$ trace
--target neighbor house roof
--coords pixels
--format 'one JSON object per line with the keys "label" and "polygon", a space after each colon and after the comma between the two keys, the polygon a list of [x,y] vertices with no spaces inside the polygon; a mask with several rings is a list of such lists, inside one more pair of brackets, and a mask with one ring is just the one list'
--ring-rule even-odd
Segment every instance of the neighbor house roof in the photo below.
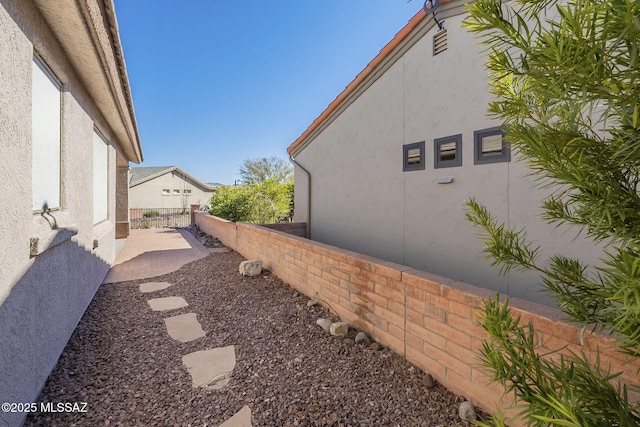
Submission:
{"label": "neighbor house roof", "polygon": [[32,0],[55,35],[58,42],[113,133],[121,155],[128,161],[139,163],[143,160],[142,152],[125,61],[120,39],[113,0]]}
{"label": "neighbor house roof", "polygon": [[161,176],[165,174],[175,172],[183,176],[195,185],[196,185],[207,191],[214,191],[217,187],[203,182],[194,177],[183,170],[175,166],[159,166],[157,167],[137,167],[131,168],[130,175],[129,188],[133,187]]}
{"label": "neighbor house roof", "polygon": [[[408,40],[414,29],[419,26],[428,15],[422,8],[409,21],[379,53],[329,105],[293,143],[287,148],[287,152],[293,156],[303,150],[305,141],[320,127],[326,122],[332,120],[333,115],[340,106],[352,96],[357,89],[363,85],[379,66],[387,61],[397,49],[401,45]],[[453,3],[455,0],[440,0],[440,4],[449,3]]]}

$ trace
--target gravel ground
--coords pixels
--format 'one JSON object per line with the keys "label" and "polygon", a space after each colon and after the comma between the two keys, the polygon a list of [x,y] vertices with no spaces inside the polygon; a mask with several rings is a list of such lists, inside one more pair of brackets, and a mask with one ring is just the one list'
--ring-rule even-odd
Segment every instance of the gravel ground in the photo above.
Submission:
{"label": "gravel ground", "polygon": [[[252,426],[471,426],[458,417],[458,406],[465,399],[452,394],[439,384],[430,388],[425,385],[425,374],[388,349],[377,351],[330,336],[314,322],[321,317],[339,320],[320,305],[307,307],[308,299],[265,270],[261,276],[250,278],[239,275],[237,268],[243,258],[235,252],[214,253],[175,272],[157,278],[110,284],[101,286],[67,345],[37,402],[87,402],[87,413],[31,413],[24,425],[67,426],[218,426],[246,405],[252,409]],[[193,389],[189,375],[181,362],[182,356],[191,352],[235,345],[237,363],[230,383],[221,390]],[[176,342],[168,336],[163,319],[168,313],[152,312],[146,302],[149,298],[182,295],[190,305],[169,315],[195,312],[207,336],[188,343]],[[150,281],[168,281],[175,286],[150,294],[139,293],[138,284]]]}

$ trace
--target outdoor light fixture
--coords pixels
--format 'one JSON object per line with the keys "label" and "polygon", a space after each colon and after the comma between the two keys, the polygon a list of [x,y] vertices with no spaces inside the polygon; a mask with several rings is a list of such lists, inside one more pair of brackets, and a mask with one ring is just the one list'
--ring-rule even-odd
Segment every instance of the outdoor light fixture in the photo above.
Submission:
{"label": "outdoor light fixture", "polygon": [[439,30],[443,30],[444,28],[442,22],[437,20],[435,13],[439,5],[439,0],[426,0],[423,6],[424,11],[427,13],[431,13],[435,21],[438,26]]}

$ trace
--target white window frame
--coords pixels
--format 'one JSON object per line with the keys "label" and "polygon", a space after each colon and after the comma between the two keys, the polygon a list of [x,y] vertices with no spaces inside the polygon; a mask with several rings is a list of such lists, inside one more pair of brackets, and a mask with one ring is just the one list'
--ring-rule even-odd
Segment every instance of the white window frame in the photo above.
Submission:
{"label": "white window frame", "polygon": [[32,211],[39,211],[61,208],[61,124],[62,114],[61,91],[62,85],[42,59],[34,54],[32,68]]}

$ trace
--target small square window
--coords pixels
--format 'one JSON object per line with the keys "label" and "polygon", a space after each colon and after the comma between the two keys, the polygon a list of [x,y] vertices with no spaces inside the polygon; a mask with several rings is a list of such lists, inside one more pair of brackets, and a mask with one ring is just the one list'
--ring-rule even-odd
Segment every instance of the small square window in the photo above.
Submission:
{"label": "small square window", "polygon": [[191,189],[187,189],[183,190],[183,193],[186,194],[191,194]]}
{"label": "small square window", "polygon": [[434,168],[442,168],[462,166],[462,152],[461,148],[462,140],[462,134],[439,138],[434,140]]}
{"label": "small square window", "polygon": [[180,195],[180,190],[178,189],[174,189],[173,191],[173,195]]}
{"label": "small square window", "polygon": [[163,189],[162,191],[162,195],[171,195],[170,189]]}
{"label": "small square window", "polygon": [[502,162],[510,162],[510,148],[504,138],[504,132],[502,127],[495,127],[474,132],[474,164],[482,164]]}
{"label": "small square window", "polygon": [[403,146],[403,171],[424,170],[425,168],[425,141],[413,143],[411,144],[407,144]]}

